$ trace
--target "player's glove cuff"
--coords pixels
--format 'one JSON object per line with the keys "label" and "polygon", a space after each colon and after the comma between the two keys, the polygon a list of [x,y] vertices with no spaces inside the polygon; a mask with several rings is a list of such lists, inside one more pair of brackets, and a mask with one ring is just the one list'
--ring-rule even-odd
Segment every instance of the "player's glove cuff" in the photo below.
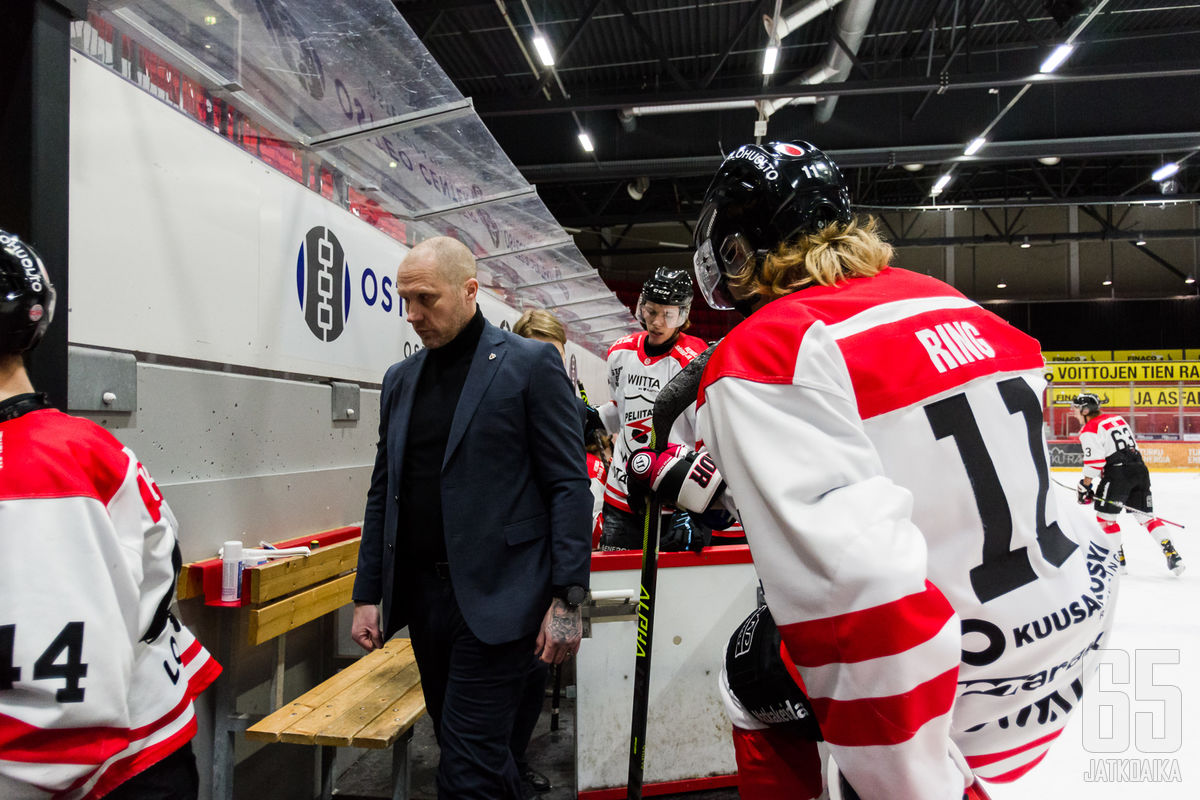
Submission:
{"label": "player's glove cuff", "polygon": [[627,464],[630,481],[646,486],[664,503],[697,513],[705,513],[720,496],[725,484],[710,454],[685,450],[677,445],[672,445],[659,455],[647,447],[632,452]]}

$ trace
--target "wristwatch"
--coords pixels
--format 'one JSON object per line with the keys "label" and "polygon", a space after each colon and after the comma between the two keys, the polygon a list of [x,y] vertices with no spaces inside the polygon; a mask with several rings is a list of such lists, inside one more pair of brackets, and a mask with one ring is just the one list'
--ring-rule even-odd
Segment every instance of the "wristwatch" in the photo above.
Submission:
{"label": "wristwatch", "polygon": [[580,585],[576,584],[560,587],[554,587],[553,596],[564,601],[564,602],[570,609],[574,610],[583,603],[587,596],[587,589]]}

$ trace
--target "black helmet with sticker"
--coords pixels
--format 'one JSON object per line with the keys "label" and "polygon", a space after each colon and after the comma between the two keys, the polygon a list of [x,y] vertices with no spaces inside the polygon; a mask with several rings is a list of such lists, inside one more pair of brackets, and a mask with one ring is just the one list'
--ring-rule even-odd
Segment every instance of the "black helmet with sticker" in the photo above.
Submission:
{"label": "black helmet with sticker", "polygon": [[852,218],[849,194],[840,169],[823,151],[805,141],[742,145],[725,159],[707,190],[694,237],[696,279],[709,305],[718,309],[735,308],[735,301],[729,292],[727,278],[740,273],[751,262],[759,263],[772,249],[800,235],[817,232],[833,222],[848,224]]}
{"label": "black helmet with sticker", "polygon": [[35,250],[16,235],[0,230],[0,352],[7,354],[21,353],[36,346],[43,336],[53,317],[56,294],[42,260]]}
{"label": "black helmet with sticker", "polygon": [[644,303],[650,302],[666,306],[678,306],[680,311],[672,327],[679,327],[685,323],[694,293],[692,278],[685,269],[666,267],[659,267],[651,277],[644,283],[635,312],[636,319],[644,324],[642,308]]}

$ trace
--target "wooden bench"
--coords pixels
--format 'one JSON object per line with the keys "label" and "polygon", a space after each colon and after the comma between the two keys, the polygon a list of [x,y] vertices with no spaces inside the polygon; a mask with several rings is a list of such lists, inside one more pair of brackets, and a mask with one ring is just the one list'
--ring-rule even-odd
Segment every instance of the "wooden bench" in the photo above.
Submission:
{"label": "wooden bench", "polygon": [[410,776],[407,753],[412,727],[426,709],[418,673],[409,640],[394,639],[246,730],[247,738],[255,741],[295,743],[322,746],[322,791],[325,798],[331,797],[333,749],[342,746],[375,749],[393,748],[392,783],[394,800],[404,800],[408,797]]}
{"label": "wooden bench", "polygon": [[[358,528],[345,528],[276,543],[277,548],[316,545],[309,556],[294,556],[244,568],[241,597],[235,602],[220,601],[220,561],[216,559],[184,565],[176,592],[180,600],[201,597],[221,615],[221,634],[217,658],[226,671],[216,688],[214,715],[213,797],[219,800],[233,799],[233,738],[242,731],[252,741],[293,743],[321,746],[321,789],[325,798],[332,796],[335,747],[383,748],[393,746],[393,798],[407,798],[409,780],[407,750],[413,724],[426,711],[417,669],[409,640],[395,640],[363,657],[290,703],[283,702],[286,633],[351,603],[360,539]],[[273,712],[251,726],[252,716],[237,712],[236,646],[239,638],[251,647],[276,642],[276,664],[271,691]]]}

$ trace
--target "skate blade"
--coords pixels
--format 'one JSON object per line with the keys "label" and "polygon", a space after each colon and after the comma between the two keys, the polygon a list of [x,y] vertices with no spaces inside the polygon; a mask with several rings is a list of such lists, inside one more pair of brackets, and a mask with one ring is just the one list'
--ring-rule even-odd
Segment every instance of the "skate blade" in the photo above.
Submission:
{"label": "skate blade", "polygon": [[1174,575],[1178,576],[1182,575],[1186,568],[1186,564],[1181,563],[1176,566],[1170,570]]}

